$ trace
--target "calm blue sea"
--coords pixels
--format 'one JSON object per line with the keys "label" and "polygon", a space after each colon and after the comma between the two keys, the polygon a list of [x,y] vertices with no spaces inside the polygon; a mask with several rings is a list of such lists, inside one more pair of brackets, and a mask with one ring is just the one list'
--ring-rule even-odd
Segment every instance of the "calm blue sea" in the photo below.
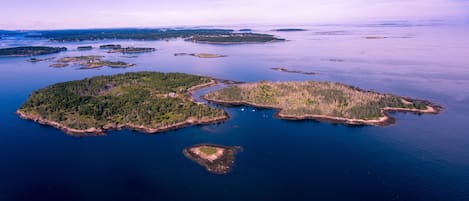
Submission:
{"label": "calm blue sea", "polygon": [[[381,200],[436,201],[458,201],[469,200],[469,40],[469,25],[442,25],[395,26],[369,25],[339,25],[305,26],[310,31],[298,32],[274,32],[269,30],[279,27],[251,27],[254,31],[277,35],[290,41],[277,43],[242,45],[216,45],[198,44],[179,40],[161,41],[104,41],[61,43],[15,37],[0,39],[0,47],[13,47],[23,45],[67,46],[70,50],[64,53],[37,57],[41,58],[77,55],[104,55],[107,59],[127,61],[138,65],[127,69],[78,70],[76,66],[58,69],[48,67],[52,62],[28,63],[26,58],[0,58],[0,201],[83,201],[166,200],[170,201],[211,200],[247,200],[264,201],[328,200],[375,201]],[[165,133],[150,135],[127,130],[110,132],[107,136],[79,138],[68,136],[58,130],[18,118],[14,113],[32,91],[54,83],[98,75],[123,73],[131,71],[184,72],[240,81],[279,80],[311,80],[340,82],[367,89],[430,100],[445,106],[444,112],[438,115],[393,114],[398,123],[387,127],[355,127],[310,121],[286,121],[273,118],[274,111],[242,107],[225,108],[231,118],[226,122],[215,125],[189,127]],[[183,156],[182,148],[200,143],[243,146],[243,151],[238,154],[233,171],[226,175],[214,175]],[[154,47],[158,51],[138,55],[138,58],[122,58],[120,54],[108,54],[103,50],[76,51],[76,46],[89,45],[97,46],[109,43],[117,43],[126,46]],[[195,53],[212,53],[229,55],[225,58],[207,59],[172,56],[178,52]],[[283,67],[295,70],[319,72],[318,76],[277,72],[269,68]],[[365,39],[369,36],[383,36],[385,39]]]}

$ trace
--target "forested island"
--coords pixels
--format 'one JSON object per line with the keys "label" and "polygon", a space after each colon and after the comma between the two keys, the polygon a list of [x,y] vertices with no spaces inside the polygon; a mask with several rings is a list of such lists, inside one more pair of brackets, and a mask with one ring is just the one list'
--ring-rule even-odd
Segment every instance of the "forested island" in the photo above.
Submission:
{"label": "forested island", "polygon": [[260,42],[283,41],[283,40],[267,34],[243,33],[234,33],[234,30],[228,29],[89,29],[85,30],[61,30],[39,31],[39,34],[29,35],[26,37],[44,38],[56,41],[75,41],[98,40],[112,39],[121,40],[163,40],[175,38],[183,38],[191,41],[213,43],[247,43]]}
{"label": "forested island", "polygon": [[110,76],[101,76],[55,84],[33,92],[22,106],[17,110],[17,114],[22,118],[58,128],[69,134],[79,136],[104,134],[106,130],[127,128],[148,133],[156,133],[189,125],[215,123],[227,119],[227,115],[223,110],[214,108],[194,102],[190,95],[193,90],[215,84],[214,80],[208,77],[176,73],[140,72],[138,73],[129,73]]}
{"label": "forested island", "polygon": [[69,66],[67,65],[71,64],[79,65],[82,67],[79,69],[91,69],[100,68],[105,66],[113,68],[125,68],[135,66],[135,64],[131,64],[121,61],[110,61],[102,60],[103,56],[96,56],[92,55],[88,56],[65,57],[56,61],[58,62],[49,66],[57,68]]}
{"label": "forested island", "polygon": [[427,101],[414,99],[388,94],[383,94],[372,91],[367,91],[354,87],[338,83],[309,81],[301,82],[271,82],[264,81],[256,83],[250,83],[230,86],[210,93],[203,96],[206,100],[217,103],[232,105],[249,105],[262,108],[271,108],[279,110],[276,116],[283,119],[299,120],[306,119],[310,119],[348,124],[353,125],[388,125],[394,123],[394,119],[386,114],[391,111],[436,114],[440,112],[443,108]]}
{"label": "forested island", "polygon": [[100,45],[99,48],[102,49],[118,49],[122,48],[122,46],[117,44],[108,44],[104,45]]}
{"label": "forested island", "polygon": [[63,47],[57,47],[37,46],[21,46],[23,47],[5,48],[1,48],[0,51],[0,57],[15,57],[32,56],[50,54],[62,52],[67,50],[67,48]]}
{"label": "forested island", "polygon": [[183,154],[188,158],[200,165],[206,168],[206,170],[212,173],[217,174],[225,174],[230,172],[234,163],[235,159],[235,155],[242,147],[234,147],[224,146],[209,144],[201,144],[195,145],[184,149]]}
{"label": "forested island", "polygon": [[285,41],[285,39],[281,39],[276,37],[272,35],[265,34],[249,33],[226,33],[228,34],[206,35],[195,35],[190,37],[185,40],[199,43],[216,44],[235,44],[256,43],[263,43],[272,42]]}

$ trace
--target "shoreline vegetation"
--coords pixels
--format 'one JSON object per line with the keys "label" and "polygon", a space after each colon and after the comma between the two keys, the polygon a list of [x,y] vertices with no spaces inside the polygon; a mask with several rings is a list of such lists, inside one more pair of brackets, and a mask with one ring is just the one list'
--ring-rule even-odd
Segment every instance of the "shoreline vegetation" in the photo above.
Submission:
{"label": "shoreline vegetation", "polygon": [[335,123],[341,123],[351,125],[364,125],[385,126],[395,123],[395,119],[389,116],[387,112],[409,112],[419,114],[438,114],[443,108],[428,101],[414,99],[388,94],[383,94],[372,91],[367,91],[354,87],[338,83],[309,81],[301,82],[269,82],[264,81],[256,83],[250,83],[230,86],[207,94],[202,97],[209,102],[225,105],[246,105],[261,108],[265,108],[278,110],[274,117],[289,120],[305,120],[310,119],[320,121]]}
{"label": "shoreline vegetation", "polygon": [[275,68],[270,68],[273,70],[282,72],[291,73],[301,74],[308,75],[316,75],[319,73],[313,72],[308,72],[296,70],[290,70],[286,68],[282,67],[277,67]]}
{"label": "shoreline vegetation", "polygon": [[75,41],[100,40],[112,39],[117,40],[165,40],[178,38],[182,38],[188,41],[212,44],[233,44],[256,43],[262,43],[280,41],[285,41],[284,39],[278,38],[272,35],[252,33],[235,33],[234,30],[228,29],[90,29],[88,30],[63,30],[41,31],[38,32],[39,34],[27,36],[27,37],[44,38],[54,41],[68,42]]}
{"label": "shoreline vegetation", "polygon": [[3,57],[20,57],[33,56],[51,54],[58,53],[63,51],[67,51],[67,47],[57,47],[37,46],[23,46],[21,47],[5,48],[1,48],[0,51],[0,58]]}
{"label": "shoreline vegetation", "polygon": [[191,94],[198,89],[214,85],[216,81],[211,78],[180,73],[138,72],[140,73],[129,73],[110,76],[99,76],[77,81],[73,81],[55,84],[39,90],[32,93],[25,103],[16,111],[20,118],[33,121],[43,125],[51,126],[61,130],[70,135],[77,136],[104,135],[108,130],[130,129],[148,133],[157,133],[192,125],[211,124],[225,121],[229,116],[222,110],[210,107],[192,100]]}
{"label": "shoreline vegetation", "polygon": [[207,53],[175,53],[174,56],[191,56],[201,58],[217,58],[228,57],[225,55],[213,54]]}
{"label": "shoreline vegetation", "polygon": [[135,66],[135,64],[132,64],[120,61],[105,61],[101,59],[105,57],[103,56],[96,56],[93,55],[89,56],[66,57],[59,59],[56,64],[51,64],[50,67],[52,67],[59,68],[68,66],[71,64],[77,65],[81,66],[80,69],[91,69],[100,68],[105,66],[113,68],[125,68]]}
{"label": "shoreline vegetation", "polygon": [[242,148],[238,146],[225,146],[210,144],[200,144],[192,146],[183,149],[184,156],[202,166],[209,172],[215,174],[226,174],[230,172],[235,161],[235,156],[238,151],[242,150]]}

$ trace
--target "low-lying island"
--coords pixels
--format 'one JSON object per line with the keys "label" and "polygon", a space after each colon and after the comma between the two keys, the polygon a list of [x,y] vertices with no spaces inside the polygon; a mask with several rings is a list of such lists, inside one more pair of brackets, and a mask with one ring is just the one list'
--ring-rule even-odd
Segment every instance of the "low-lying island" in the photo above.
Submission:
{"label": "low-lying island", "polygon": [[443,108],[428,101],[398,96],[391,94],[384,94],[372,91],[367,91],[354,87],[338,83],[309,81],[299,82],[272,82],[262,81],[262,82],[233,85],[204,95],[203,98],[209,101],[221,104],[234,105],[248,105],[256,107],[278,109],[276,117],[291,120],[298,120],[309,119],[355,125],[377,125],[382,126],[391,124],[396,121],[386,113],[391,111],[402,112],[409,112],[421,114],[438,114]]}

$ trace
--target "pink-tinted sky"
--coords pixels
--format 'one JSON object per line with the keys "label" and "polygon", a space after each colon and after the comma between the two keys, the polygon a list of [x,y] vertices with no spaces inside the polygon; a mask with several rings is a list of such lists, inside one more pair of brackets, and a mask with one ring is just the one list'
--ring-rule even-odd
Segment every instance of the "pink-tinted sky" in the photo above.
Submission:
{"label": "pink-tinted sky", "polygon": [[147,27],[209,25],[260,24],[301,24],[334,23],[379,20],[420,20],[437,19],[461,21],[469,19],[469,0],[463,0],[98,0],[76,0],[72,1],[62,0],[1,0],[0,29],[46,29],[69,28],[120,27]]}

